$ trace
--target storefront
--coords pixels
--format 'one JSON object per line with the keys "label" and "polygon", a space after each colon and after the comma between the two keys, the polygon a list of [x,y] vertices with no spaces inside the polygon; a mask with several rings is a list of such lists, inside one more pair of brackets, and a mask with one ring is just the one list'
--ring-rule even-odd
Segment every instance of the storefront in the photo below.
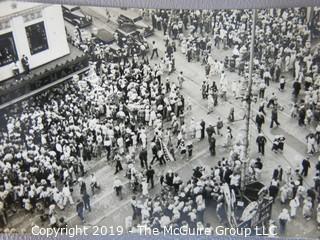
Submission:
{"label": "storefront", "polygon": [[14,76],[14,71],[12,70],[16,67],[20,74],[25,71],[21,63],[21,59],[26,55],[31,70],[69,54],[70,50],[68,45],[64,22],[60,5],[49,5],[18,2],[20,3],[2,2],[0,4],[1,9],[8,9],[7,14],[8,15],[0,16],[0,81],[8,79]]}

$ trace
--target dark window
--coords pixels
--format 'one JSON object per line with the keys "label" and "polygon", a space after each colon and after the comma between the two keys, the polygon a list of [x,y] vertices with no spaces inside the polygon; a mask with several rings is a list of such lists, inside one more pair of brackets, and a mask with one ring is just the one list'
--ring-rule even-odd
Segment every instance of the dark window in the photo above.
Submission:
{"label": "dark window", "polygon": [[34,24],[26,27],[26,32],[29,44],[31,55],[38,53],[47,49],[48,49],[48,45],[45,28],[43,22],[39,22],[39,23]]}
{"label": "dark window", "polygon": [[18,59],[16,50],[15,45],[14,39],[12,33],[10,33],[12,32],[1,35],[0,36],[0,67],[11,63],[18,60],[16,59]]}

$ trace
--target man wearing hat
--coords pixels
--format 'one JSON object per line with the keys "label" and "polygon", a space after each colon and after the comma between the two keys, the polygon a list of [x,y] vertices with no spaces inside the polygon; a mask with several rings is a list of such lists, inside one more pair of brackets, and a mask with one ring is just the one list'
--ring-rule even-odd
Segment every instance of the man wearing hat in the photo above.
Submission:
{"label": "man wearing hat", "polygon": [[149,168],[146,173],[147,179],[147,183],[151,182],[151,188],[154,188],[154,176],[155,172],[153,168],[150,166],[149,167]]}
{"label": "man wearing hat", "polygon": [[311,166],[309,159],[309,157],[305,157],[307,158],[303,159],[302,164],[302,170],[301,175],[305,177],[307,177],[308,173],[308,171]]}
{"label": "man wearing hat", "polygon": [[209,140],[211,138],[213,134],[216,134],[214,127],[210,124],[209,125],[206,129],[207,135]]}
{"label": "man wearing hat", "polygon": [[91,212],[90,197],[88,193],[86,192],[84,192],[83,196],[82,194],[82,199],[84,204],[85,210],[89,210],[87,211]]}
{"label": "man wearing hat", "polygon": [[122,190],[123,184],[119,178],[117,177],[116,176],[113,186],[114,190],[115,188],[116,194],[116,195],[120,197],[120,200],[122,200]]}
{"label": "man wearing hat", "polygon": [[258,152],[262,154],[263,156],[265,152],[265,145],[267,141],[266,137],[261,133],[260,132],[256,140],[258,147]]}
{"label": "man wearing hat", "polygon": [[30,72],[29,60],[27,56],[25,55],[23,55],[21,59],[21,63],[26,74],[29,74]]}
{"label": "man wearing hat", "polygon": [[141,168],[145,168],[148,169],[147,154],[147,150],[146,148],[142,148],[140,153],[139,156],[141,167]]}
{"label": "man wearing hat", "polygon": [[84,216],[84,203],[79,199],[78,198],[76,208],[77,214],[80,219],[82,222],[83,223],[85,223]]}
{"label": "man wearing hat", "polygon": [[140,49],[142,60],[145,60],[146,54],[146,48],[144,44],[142,44],[144,43],[140,44]]}
{"label": "man wearing hat", "polygon": [[271,119],[270,128],[273,128],[273,123],[276,123],[278,127],[280,124],[278,121],[278,112],[276,107],[273,107],[271,114]]}
{"label": "man wearing hat", "polygon": [[278,168],[274,169],[272,178],[279,181],[280,182],[282,181],[283,171],[282,167],[280,166],[282,165],[278,165]]}
{"label": "man wearing hat", "polygon": [[153,41],[152,44],[152,54],[150,59],[153,59],[154,54],[158,55],[156,56],[159,57],[158,52],[158,47],[155,41]]}
{"label": "man wearing hat", "polygon": [[307,197],[304,201],[302,210],[303,214],[303,216],[308,222],[311,219],[312,215],[312,208],[313,206],[311,197]]}
{"label": "man wearing hat", "polygon": [[87,193],[86,184],[83,179],[84,178],[79,178],[78,181],[80,185],[80,194],[84,194],[86,191]]}
{"label": "man wearing hat", "polygon": [[257,127],[258,133],[261,133],[261,130],[262,126],[265,122],[265,118],[262,112],[259,111],[256,116],[256,119],[255,119]]}
{"label": "man wearing hat", "polygon": [[291,220],[288,209],[284,208],[280,214],[278,218],[279,220],[280,234],[283,235],[284,235],[284,234],[286,230],[286,226],[287,222],[289,222]]}

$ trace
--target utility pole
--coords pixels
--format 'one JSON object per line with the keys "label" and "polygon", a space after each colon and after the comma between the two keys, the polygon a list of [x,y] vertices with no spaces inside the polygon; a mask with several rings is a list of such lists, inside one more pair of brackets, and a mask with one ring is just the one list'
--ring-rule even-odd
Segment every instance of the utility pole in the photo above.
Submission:
{"label": "utility pole", "polygon": [[248,90],[246,98],[247,102],[246,123],[245,132],[246,130],[245,141],[245,150],[244,148],[245,154],[244,153],[245,159],[243,159],[243,160],[241,172],[241,190],[244,190],[246,183],[246,178],[248,167],[249,153],[248,148],[249,150],[249,140],[250,134],[249,136],[250,125],[251,107],[252,85],[253,81],[252,77],[253,71],[254,47],[255,43],[255,31],[256,27],[257,9],[253,9],[252,18],[251,39],[250,52],[249,73],[249,81]]}
{"label": "utility pole", "polygon": [[314,12],[314,7],[307,7],[306,16],[306,20],[307,24],[310,24],[310,22],[312,23]]}
{"label": "utility pole", "polygon": [[308,28],[311,32],[310,36],[309,37],[309,38],[310,44],[313,38],[312,31],[314,27],[315,22],[314,21],[314,7],[307,7],[306,16],[306,20],[308,27]]}

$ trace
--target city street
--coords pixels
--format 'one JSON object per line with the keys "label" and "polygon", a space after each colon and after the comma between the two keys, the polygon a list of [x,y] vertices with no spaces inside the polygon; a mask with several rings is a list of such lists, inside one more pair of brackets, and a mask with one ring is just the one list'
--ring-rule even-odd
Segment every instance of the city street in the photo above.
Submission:
{"label": "city street", "polygon": [[[224,157],[229,157],[229,149],[224,146],[226,130],[226,126],[231,126],[235,142],[245,136],[245,128],[244,111],[241,101],[232,95],[231,82],[241,77],[235,72],[226,71],[225,78],[228,82],[227,101],[219,98],[218,103],[213,112],[208,114],[207,100],[203,100],[201,94],[201,84],[206,79],[204,65],[194,61],[189,63],[178,45],[175,55],[176,71],[167,77],[178,86],[178,74],[182,70],[186,80],[183,84],[183,92],[185,99],[191,98],[192,110],[186,114],[187,129],[192,118],[196,123],[202,119],[208,124],[215,125],[219,116],[225,124],[222,130],[223,136],[217,136],[217,149],[216,156],[212,157],[209,152],[209,148],[207,138],[198,142],[194,142],[194,153],[191,159],[183,159],[177,151],[177,161],[169,163],[164,166],[156,165],[156,187],[148,192],[153,197],[160,193],[159,176],[170,169],[179,174],[183,180],[188,180],[197,166],[213,167]],[[269,187],[273,171],[280,163],[284,170],[290,168],[294,169],[301,168],[301,162],[307,155],[306,137],[316,126],[299,127],[297,119],[290,118],[290,110],[292,106],[292,79],[288,74],[285,92],[278,91],[279,84],[272,82],[266,91],[266,96],[271,96],[271,92],[275,92],[284,110],[279,112],[279,121],[281,125],[272,129],[269,128],[271,111],[266,108],[266,122],[263,126],[262,131],[267,140],[265,157],[258,154],[256,140],[258,132],[254,121],[260,101],[252,104],[252,114],[250,124],[250,156],[254,158],[261,156],[263,163],[262,182]],[[85,167],[87,171],[85,181],[88,181],[89,173],[94,173],[101,187],[99,191],[91,197],[92,212],[85,212],[86,225],[124,226],[126,217],[132,215],[130,200],[132,195],[124,170],[117,175],[125,183],[124,198],[120,201],[113,190],[114,174],[114,165],[108,163],[105,156],[87,163]],[[296,216],[287,227],[287,236],[303,238],[315,238],[319,236],[316,223],[316,213],[308,223],[303,217],[300,207]],[[113,32],[117,27],[116,20],[120,12],[133,11],[139,14],[138,10],[126,10],[108,9],[111,15],[110,23],[105,22],[105,8],[89,7],[82,7],[83,11],[93,17],[93,26],[85,29],[89,31],[94,27],[103,28]],[[21,210],[20,216],[10,220],[10,226],[28,229],[33,224],[41,225],[39,216],[35,214],[26,214]],[[164,55],[165,48],[162,31],[155,30],[153,36],[147,38],[150,47],[153,40],[159,44],[159,57],[151,60],[151,65],[157,64]],[[57,210],[59,216],[65,216],[69,226],[82,224],[76,213],[75,206],[69,206],[63,211]],[[318,160],[318,153],[310,157],[311,166],[308,176],[303,180],[309,188],[314,185],[313,179],[316,170],[315,165]],[[276,153],[271,151],[273,138],[277,135],[283,135],[286,139],[283,153]],[[216,227],[220,224],[215,213],[215,206],[208,205],[205,215],[205,221]],[[225,50],[213,48],[212,57],[224,62],[225,56],[230,56],[232,50]],[[272,212],[272,219],[278,222],[278,216],[284,206],[276,199]],[[229,112],[233,106],[235,110],[235,122],[229,124],[227,119]],[[74,189],[74,199],[81,198],[78,184]],[[73,26],[66,22],[67,31],[73,35]],[[150,140],[153,130],[149,128],[148,142]],[[219,76],[214,76],[212,80],[219,82]],[[151,149],[148,149],[148,157],[152,156]],[[136,162],[140,161],[137,157]],[[166,79],[167,75],[162,78]]]}

